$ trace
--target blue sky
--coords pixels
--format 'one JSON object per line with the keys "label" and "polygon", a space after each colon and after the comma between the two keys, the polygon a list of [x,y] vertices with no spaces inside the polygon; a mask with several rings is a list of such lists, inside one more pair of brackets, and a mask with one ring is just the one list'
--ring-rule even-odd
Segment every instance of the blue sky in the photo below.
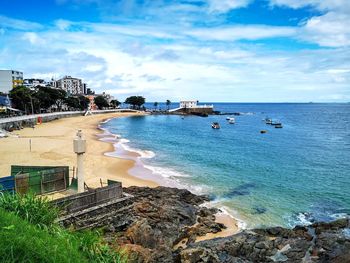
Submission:
{"label": "blue sky", "polygon": [[267,102],[306,102],[310,101],[329,102],[350,102],[350,0],[344,0],[118,0],[0,0],[0,68],[23,70],[25,77],[49,78],[70,75],[82,78],[97,92],[107,91],[122,101],[129,95],[144,95],[148,101],[195,99],[202,101]]}

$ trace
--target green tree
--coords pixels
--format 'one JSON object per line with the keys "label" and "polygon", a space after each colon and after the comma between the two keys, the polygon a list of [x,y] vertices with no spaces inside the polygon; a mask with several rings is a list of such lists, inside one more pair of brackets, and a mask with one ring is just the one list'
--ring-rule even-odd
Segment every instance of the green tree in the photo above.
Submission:
{"label": "green tree", "polygon": [[90,102],[90,100],[84,96],[81,95],[81,96],[76,97],[70,96],[64,99],[64,102],[70,109],[75,110],[85,110],[87,109]]}
{"label": "green tree", "polygon": [[117,100],[113,100],[110,102],[110,106],[114,108],[114,109],[119,107],[121,104],[122,103]]}
{"label": "green tree", "polygon": [[55,105],[56,105],[58,110],[61,111],[62,107],[62,103],[63,104],[65,99],[67,96],[67,95],[66,91],[59,89],[50,89],[53,90],[53,96],[55,96]]}
{"label": "green tree", "polygon": [[171,101],[170,100],[166,100],[166,104],[168,111],[170,109]]}
{"label": "green tree", "polygon": [[156,110],[158,106],[158,102],[154,102],[154,106],[155,110]]}
{"label": "green tree", "polygon": [[108,102],[104,96],[99,96],[95,97],[94,101],[97,107],[102,110],[104,108],[109,107],[109,103]]}
{"label": "green tree", "polygon": [[71,97],[67,97],[64,101],[64,102],[69,108],[70,109],[75,109],[73,110],[80,109],[80,106],[79,99],[75,97],[69,96]]}
{"label": "green tree", "polygon": [[82,95],[80,95],[79,97],[78,95],[79,104],[79,108],[80,110],[84,110],[88,109],[90,102],[90,100],[86,97]]}
{"label": "green tree", "polygon": [[140,109],[143,104],[145,104],[145,98],[141,96],[130,96],[132,97],[128,97],[125,101],[126,104],[132,105],[132,108],[135,109],[135,108]]}
{"label": "green tree", "polygon": [[63,100],[64,100],[66,96],[66,92],[64,90],[54,89],[53,88],[37,86],[33,94],[33,99],[35,111],[40,113],[42,109],[43,110],[46,110],[55,105],[58,111],[60,111],[62,107]]}
{"label": "green tree", "polygon": [[14,107],[27,113],[29,113],[33,111],[32,91],[26,87],[24,86],[16,86],[9,92],[9,96],[14,106]]}

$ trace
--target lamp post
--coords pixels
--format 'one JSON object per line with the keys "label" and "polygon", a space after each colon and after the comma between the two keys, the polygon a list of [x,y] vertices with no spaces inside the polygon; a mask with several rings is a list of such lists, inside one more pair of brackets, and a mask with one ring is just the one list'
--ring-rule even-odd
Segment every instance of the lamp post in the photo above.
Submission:
{"label": "lamp post", "polygon": [[73,144],[74,151],[77,155],[77,171],[78,189],[78,193],[84,192],[84,174],[83,159],[83,155],[86,151],[86,140],[82,138],[82,131],[80,130],[79,129],[76,135],[78,136],[74,139]]}

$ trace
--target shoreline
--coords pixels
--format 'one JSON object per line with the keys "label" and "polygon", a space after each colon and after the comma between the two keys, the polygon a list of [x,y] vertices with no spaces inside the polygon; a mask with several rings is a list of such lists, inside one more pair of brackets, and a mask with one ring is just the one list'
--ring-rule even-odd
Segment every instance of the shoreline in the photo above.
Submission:
{"label": "shoreline", "polygon": [[[160,186],[172,187],[179,188],[183,188],[174,181],[169,180],[165,180],[161,174],[154,171],[147,167],[142,161],[143,157],[139,152],[140,150],[133,149],[122,147],[130,140],[120,137],[120,135],[111,133],[107,128],[104,128],[101,126],[114,118],[110,118],[100,122],[98,126],[98,130],[103,132],[97,135],[97,140],[109,143],[113,146],[114,150],[113,152],[105,152],[104,155],[115,158],[130,160],[134,160],[134,167],[128,170],[129,175],[140,178],[140,174],[145,175],[146,172],[148,174],[147,179],[156,183]],[[217,233],[209,233],[204,236],[201,236],[196,239],[196,242],[213,239],[220,237],[225,237],[233,235],[238,233],[244,229],[243,225],[245,225],[245,223],[239,219],[230,214],[227,210],[221,207],[216,207],[221,211],[215,215],[215,222],[219,223],[224,224],[227,228]],[[215,207],[209,203],[204,204],[202,206]],[[123,144],[122,140],[127,140]],[[146,157],[148,158],[154,158],[153,157]],[[193,194],[199,194],[198,192]]]}
{"label": "shoreline", "polygon": [[[122,149],[127,153],[127,158],[114,155],[119,150],[118,143],[115,139],[115,135],[106,133],[106,130],[100,126],[112,119],[122,117],[143,116],[143,113],[109,113],[89,116],[81,116],[61,119],[37,125],[33,128],[26,128],[11,133],[9,137],[0,139],[0,154],[2,158],[0,165],[0,177],[7,176],[10,174],[10,165],[65,165],[69,166],[71,171],[76,164],[76,156],[73,150],[73,140],[78,129],[82,129],[83,135],[87,142],[87,151],[84,155],[85,176],[86,182],[89,187],[100,187],[100,177],[105,184],[107,179],[121,181],[124,187],[135,186],[146,186],[151,188],[163,185],[161,180],[155,176],[153,171],[145,167],[141,160],[142,156],[140,154],[129,149]],[[216,221],[224,224],[228,227],[224,231],[214,234],[208,234],[200,239],[204,240],[232,235],[240,231],[239,226],[239,220],[235,219],[227,213],[223,212],[216,215]],[[65,194],[55,193],[54,197],[60,197]],[[163,186],[174,187],[179,187],[167,183]],[[31,141],[32,147],[31,152],[29,148],[29,141]],[[144,176],[146,170],[148,175]]]}

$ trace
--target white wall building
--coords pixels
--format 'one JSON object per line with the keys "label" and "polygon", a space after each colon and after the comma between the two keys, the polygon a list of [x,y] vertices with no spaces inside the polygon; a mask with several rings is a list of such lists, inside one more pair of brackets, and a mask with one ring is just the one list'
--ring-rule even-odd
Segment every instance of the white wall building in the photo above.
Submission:
{"label": "white wall building", "polygon": [[14,70],[0,70],[0,92],[7,93],[14,87],[18,85],[22,85],[23,83],[23,72],[18,71]]}
{"label": "white wall building", "polygon": [[40,79],[24,79],[23,81],[23,85],[29,88],[34,88],[38,86],[45,87],[49,85],[50,84],[45,81],[46,80]]}
{"label": "white wall building", "polygon": [[196,108],[197,106],[198,101],[194,101],[194,100],[192,101],[180,101],[180,108]]}
{"label": "white wall building", "polygon": [[84,93],[84,86],[81,79],[70,77],[72,76],[66,76],[61,79],[57,80],[55,83],[55,87],[61,89],[65,90],[68,94],[73,95],[85,94]]}

